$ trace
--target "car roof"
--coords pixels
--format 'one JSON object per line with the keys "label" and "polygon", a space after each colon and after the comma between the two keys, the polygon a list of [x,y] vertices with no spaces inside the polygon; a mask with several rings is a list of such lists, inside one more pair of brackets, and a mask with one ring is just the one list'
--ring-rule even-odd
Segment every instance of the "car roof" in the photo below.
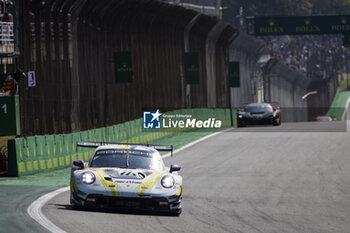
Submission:
{"label": "car roof", "polygon": [[255,107],[263,107],[272,106],[268,103],[251,103],[246,106]]}
{"label": "car roof", "polygon": [[[136,145],[120,144],[117,145],[113,144],[109,144],[111,145],[106,145],[100,146],[96,148],[96,151],[101,150],[115,149],[120,150],[128,150],[136,152],[140,152],[140,156],[141,154],[143,155],[147,154],[149,156],[153,156],[151,157],[158,156],[156,157],[160,156],[159,152],[155,149],[154,148],[140,145]],[[137,155],[137,153],[133,153],[133,155]]]}

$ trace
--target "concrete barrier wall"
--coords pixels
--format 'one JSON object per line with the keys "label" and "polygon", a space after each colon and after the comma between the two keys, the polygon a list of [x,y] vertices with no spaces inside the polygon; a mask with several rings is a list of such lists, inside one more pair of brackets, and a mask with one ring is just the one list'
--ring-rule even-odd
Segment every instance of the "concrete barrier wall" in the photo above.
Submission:
{"label": "concrete barrier wall", "polygon": [[210,30],[214,27],[216,23],[211,20],[209,16],[200,15],[198,19],[191,29],[189,39],[189,52],[197,52],[199,56],[199,84],[192,85],[188,88],[190,88],[190,104],[187,106],[197,108],[203,106],[207,104],[207,94],[208,96],[207,87],[207,75],[206,52],[206,42],[204,38],[206,38]]}
{"label": "concrete barrier wall", "polygon": [[258,42],[252,37],[242,33],[231,44],[229,57],[230,61],[240,61],[240,88],[231,88],[231,102],[233,107],[238,107],[242,103],[256,102],[257,100],[256,94],[257,94],[255,78],[257,78],[257,73],[259,69],[257,62],[260,56],[264,55],[264,49],[263,45]]}
{"label": "concrete barrier wall", "polygon": [[326,115],[329,109],[336,94],[338,85],[337,80],[330,77],[328,79],[320,80],[313,80],[308,87],[308,91],[315,91],[318,93],[307,98],[307,99],[309,110],[308,117],[309,115],[309,120],[313,120],[315,117],[319,116]]}
{"label": "concrete barrier wall", "polygon": [[[133,143],[151,143],[161,138],[170,136],[180,132],[185,134],[187,130],[196,131],[195,129],[181,128],[165,130],[153,130],[149,131],[143,129],[143,119],[136,120],[108,127],[84,131],[78,133],[64,134],[33,136],[10,139],[8,143],[9,156],[8,161],[8,176],[22,176],[72,166],[73,161],[79,159],[87,161],[89,160],[94,150],[90,148],[76,148],[76,142],[81,141],[110,142]],[[183,110],[177,110],[166,113],[169,114],[180,114],[196,116],[197,119],[204,119],[213,118],[222,120],[222,129],[230,126],[230,111],[227,109],[187,109]],[[236,122],[236,112],[233,110],[233,118]]]}
{"label": "concrete barrier wall", "polygon": [[289,122],[308,121],[307,108],[307,104],[306,100],[302,99],[302,96],[306,94],[309,81],[304,75],[288,68],[284,63],[278,62],[271,69],[269,77],[270,87],[266,94],[266,95],[270,96],[270,101],[277,101],[282,108],[283,116],[283,121]]}
{"label": "concrete barrier wall", "polygon": [[[184,32],[186,27],[198,13],[181,7],[150,0],[120,0],[116,1],[104,0],[97,1],[91,0],[60,0],[46,1],[44,5],[41,0],[26,1],[19,0],[19,33],[20,65],[25,71],[36,71],[37,86],[32,88],[26,86],[27,80],[22,81],[20,87],[22,130],[24,136],[42,134],[78,132],[83,130],[117,124],[137,118],[145,107],[170,107],[174,109],[189,107],[226,107],[227,92],[222,92],[220,86],[216,89],[216,81],[226,83],[227,78],[225,60],[226,41],[234,31],[232,27],[220,24],[211,17],[202,15],[189,31],[189,41],[187,51],[199,53],[200,84],[191,85],[190,90],[191,105],[186,104],[186,86],[184,66]],[[131,52],[134,78],[132,83],[115,83],[114,52]]]}

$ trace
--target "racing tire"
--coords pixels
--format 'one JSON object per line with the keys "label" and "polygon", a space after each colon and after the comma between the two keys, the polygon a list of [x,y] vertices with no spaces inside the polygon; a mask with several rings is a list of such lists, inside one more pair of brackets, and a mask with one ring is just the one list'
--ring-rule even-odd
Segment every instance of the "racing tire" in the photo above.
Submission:
{"label": "racing tire", "polygon": [[177,216],[181,216],[180,215],[182,212],[181,208],[179,211],[175,212],[170,212],[169,215],[171,216],[175,216],[173,217]]}
{"label": "racing tire", "polygon": [[237,126],[238,128],[245,127],[246,127],[246,123],[244,122],[237,122]]}
{"label": "racing tire", "polygon": [[277,123],[277,121],[276,119],[273,123],[273,126],[280,126],[281,124],[281,118],[279,118]]}
{"label": "racing tire", "polygon": [[72,200],[70,201],[71,205],[71,208],[74,210],[82,210],[85,208],[82,206],[78,205]]}

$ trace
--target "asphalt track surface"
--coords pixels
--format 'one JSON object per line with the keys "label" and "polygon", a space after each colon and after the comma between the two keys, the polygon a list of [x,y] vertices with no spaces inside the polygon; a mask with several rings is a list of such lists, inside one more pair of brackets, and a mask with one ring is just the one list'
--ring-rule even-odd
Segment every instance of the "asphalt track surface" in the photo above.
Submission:
{"label": "asphalt track surface", "polygon": [[317,122],[315,123],[286,123],[279,127],[266,126],[237,129],[217,135],[184,150],[165,160],[165,164],[179,164],[183,166],[180,172],[184,179],[183,212],[179,217],[163,216],[139,213],[91,211],[78,211],[70,209],[68,192],[63,193],[50,200],[43,208],[43,213],[55,224],[66,232],[203,232],[254,232],[279,233],[283,232],[308,233],[350,233],[350,134],[345,132],[304,132],[308,131],[340,131],[343,126],[338,122]]}
{"label": "asphalt track surface", "polygon": [[39,225],[27,214],[27,210],[28,206],[40,196],[41,196],[48,192],[52,191],[58,187],[37,186],[17,185],[0,185],[0,233],[12,233],[29,232],[42,233],[47,232],[44,228]]}

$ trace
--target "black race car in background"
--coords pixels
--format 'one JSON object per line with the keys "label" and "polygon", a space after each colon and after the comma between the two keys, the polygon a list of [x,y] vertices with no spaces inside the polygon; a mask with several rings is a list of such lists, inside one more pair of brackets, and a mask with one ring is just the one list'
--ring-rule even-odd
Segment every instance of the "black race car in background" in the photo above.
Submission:
{"label": "black race car in background", "polygon": [[281,123],[281,114],[280,107],[275,103],[252,103],[243,105],[238,109],[237,114],[237,126],[240,127],[244,127],[247,125],[261,124],[265,124],[280,125]]}

